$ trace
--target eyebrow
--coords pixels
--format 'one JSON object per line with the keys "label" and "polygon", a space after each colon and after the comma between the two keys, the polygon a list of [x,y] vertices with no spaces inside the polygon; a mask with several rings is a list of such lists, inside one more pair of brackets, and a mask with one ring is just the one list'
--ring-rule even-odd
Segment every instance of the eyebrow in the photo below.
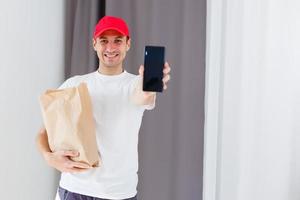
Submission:
{"label": "eyebrow", "polygon": [[[114,39],[121,39],[125,36],[118,36]],[[107,39],[107,37],[105,36],[101,36],[98,38],[103,39]]]}

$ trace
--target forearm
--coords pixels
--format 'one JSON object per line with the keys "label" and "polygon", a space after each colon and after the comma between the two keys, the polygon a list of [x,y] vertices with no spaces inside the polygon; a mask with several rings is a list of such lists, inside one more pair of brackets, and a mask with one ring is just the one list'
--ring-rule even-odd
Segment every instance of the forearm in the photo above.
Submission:
{"label": "forearm", "polygon": [[47,132],[45,128],[41,128],[37,135],[36,140],[36,144],[38,149],[45,158],[46,154],[51,152],[51,150],[49,146]]}
{"label": "forearm", "polygon": [[142,97],[143,101],[142,99],[143,105],[155,105],[156,97],[156,93],[146,96]]}
{"label": "forearm", "polygon": [[82,162],[77,162],[70,160],[70,157],[76,157],[80,154],[76,151],[68,150],[64,150],[52,152],[49,146],[47,132],[45,128],[41,128],[36,138],[36,144],[38,149],[42,154],[48,165],[56,169],[61,172],[70,172],[74,173],[83,172],[91,168],[88,164],[80,163]]}

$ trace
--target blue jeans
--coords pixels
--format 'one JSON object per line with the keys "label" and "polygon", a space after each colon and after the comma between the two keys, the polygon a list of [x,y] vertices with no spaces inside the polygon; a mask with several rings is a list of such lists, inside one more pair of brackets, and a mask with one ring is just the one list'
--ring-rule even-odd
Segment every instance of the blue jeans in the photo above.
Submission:
{"label": "blue jeans", "polygon": [[[110,199],[105,199],[93,197],[80,194],[71,192],[61,187],[58,188],[58,193],[61,200],[108,200]],[[126,199],[123,200],[137,200],[137,196],[134,197]]]}

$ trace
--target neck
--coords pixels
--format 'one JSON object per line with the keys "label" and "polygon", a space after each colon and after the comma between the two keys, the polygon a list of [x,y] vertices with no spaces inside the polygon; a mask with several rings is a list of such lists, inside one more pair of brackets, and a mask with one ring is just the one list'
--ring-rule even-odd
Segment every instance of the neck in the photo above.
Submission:
{"label": "neck", "polygon": [[100,74],[107,75],[117,75],[121,74],[124,70],[122,66],[121,65],[117,67],[107,67],[103,65],[99,65],[98,71]]}

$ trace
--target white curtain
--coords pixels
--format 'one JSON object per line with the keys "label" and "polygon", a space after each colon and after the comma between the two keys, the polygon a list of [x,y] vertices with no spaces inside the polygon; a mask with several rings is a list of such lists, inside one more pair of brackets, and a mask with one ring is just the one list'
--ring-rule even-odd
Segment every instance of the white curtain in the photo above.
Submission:
{"label": "white curtain", "polygon": [[300,200],[300,194],[300,41],[300,0],[212,0],[208,2],[207,31],[207,49],[206,94],[204,176],[203,200]]}

